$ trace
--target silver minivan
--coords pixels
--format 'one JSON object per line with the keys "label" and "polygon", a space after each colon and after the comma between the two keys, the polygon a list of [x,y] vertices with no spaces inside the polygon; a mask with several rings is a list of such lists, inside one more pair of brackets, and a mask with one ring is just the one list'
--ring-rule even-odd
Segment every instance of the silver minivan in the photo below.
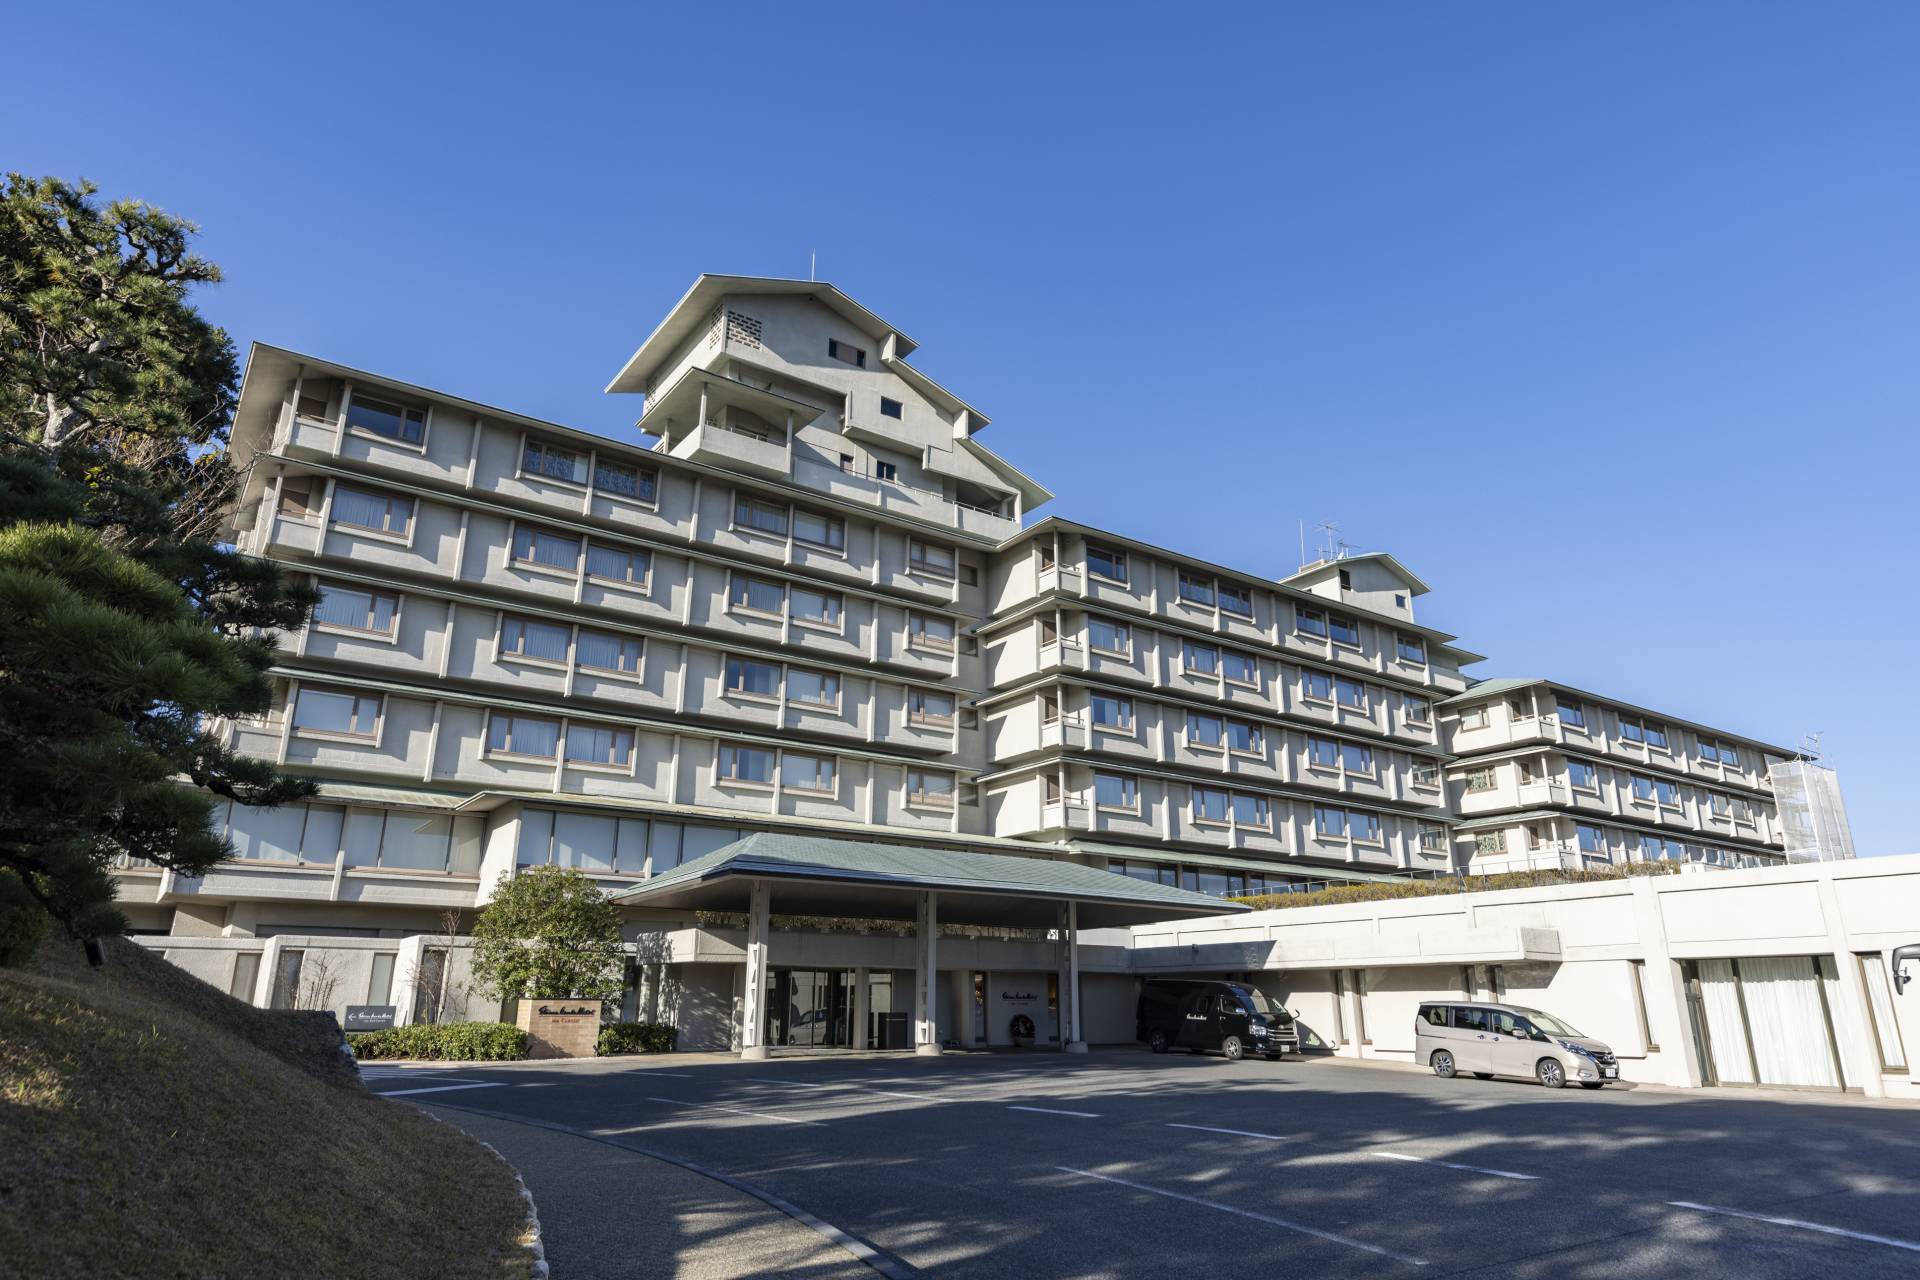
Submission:
{"label": "silver minivan", "polygon": [[1464,1001],[1422,1003],[1416,1018],[1415,1060],[1428,1066],[1443,1079],[1468,1071],[1482,1080],[1494,1076],[1530,1076],[1549,1088],[1561,1088],[1570,1080],[1592,1090],[1618,1078],[1618,1063],[1609,1046],[1582,1034],[1552,1015],[1522,1006]]}

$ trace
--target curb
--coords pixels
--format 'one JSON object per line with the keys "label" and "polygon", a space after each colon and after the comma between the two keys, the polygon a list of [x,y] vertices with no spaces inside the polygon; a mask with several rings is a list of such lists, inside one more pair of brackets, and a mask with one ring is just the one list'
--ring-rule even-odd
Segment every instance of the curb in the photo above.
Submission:
{"label": "curb", "polygon": [[[462,1134],[483,1148],[507,1167],[526,1206],[527,1217],[519,1242],[532,1256],[533,1277],[537,1280],[550,1280],[550,1266],[545,1253],[543,1235],[535,1201],[519,1172],[495,1146],[461,1130]],[[432,1121],[457,1128],[417,1104],[414,1111]]]}

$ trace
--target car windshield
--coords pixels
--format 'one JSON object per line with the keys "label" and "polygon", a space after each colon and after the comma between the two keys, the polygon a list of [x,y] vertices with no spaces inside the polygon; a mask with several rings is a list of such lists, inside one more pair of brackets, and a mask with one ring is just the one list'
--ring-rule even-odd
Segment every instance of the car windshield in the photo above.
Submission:
{"label": "car windshield", "polygon": [[1234,989],[1240,996],[1243,1002],[1249,1004],[1254,1013],[1271,1017],[1276,1015],[1281,1011],[1258,988],[1236,987]]}
{"label": "car windshield", "polygon": [[1551,1035],[1555,1035],[1579,1038],[1584,1035],[1568,1024],[1546,1013],[1529,1010],[1524,1014],[1538,1029]]}

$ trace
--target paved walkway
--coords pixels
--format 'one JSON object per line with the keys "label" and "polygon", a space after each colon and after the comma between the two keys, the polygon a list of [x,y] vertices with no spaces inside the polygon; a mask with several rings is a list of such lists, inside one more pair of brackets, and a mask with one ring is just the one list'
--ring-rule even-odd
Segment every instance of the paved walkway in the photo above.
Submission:
{"label": "paved walkway", "polygon": [[[672,1277],[676,1280],[732,1280],[739,1277],[781,1276],[815,1280],[875,1280],[876,1273],[821,1235],[761,1201],[704,1176],[609,1143],[444,1106],[426,1106],[433,1114],[497,1148],[517,1169],[536,1200],[549,1262],[556,1280],[611,1280],[632,1277]],[[474,1093],[476,1107],[485,1093]]]}

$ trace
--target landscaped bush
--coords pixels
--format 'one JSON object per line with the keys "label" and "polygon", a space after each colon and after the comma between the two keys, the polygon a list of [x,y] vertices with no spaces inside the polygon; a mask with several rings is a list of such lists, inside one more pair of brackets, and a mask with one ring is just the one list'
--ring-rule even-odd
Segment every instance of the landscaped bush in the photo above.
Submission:
{"label": "landscaped bush", "polygon": [[1441,879],[1384,881],[1375,883],[1337,885],[1316,892],[1254,895],[1233,899],[1261,910],[1298,908],[1489,891],[1620,880],[1629,876],[1655,876],[1680,873],[1680,864],[1664,862],[1644,863],[1623,864],[1611,869],[1586,871],[1554,870],[1525,871]]}
{"label": "landscaped bush", "polygon": [[671,1052],[674,1046],[675,1028],[668,1024],[636,1023],[620,1023],[603,1026],[598,1037],[596,1052],[599,1056],[630,1054]]}
{"label": "landscaped bush", "polygon": [[468,1022],[448,1024],[421,1024],[351,1034],[346,1037],[357,1058],[364,1060],[389,1058],[473,1061],[516,1060],[527,1056],[528,1033],[510,1024],[494,1022]]}

